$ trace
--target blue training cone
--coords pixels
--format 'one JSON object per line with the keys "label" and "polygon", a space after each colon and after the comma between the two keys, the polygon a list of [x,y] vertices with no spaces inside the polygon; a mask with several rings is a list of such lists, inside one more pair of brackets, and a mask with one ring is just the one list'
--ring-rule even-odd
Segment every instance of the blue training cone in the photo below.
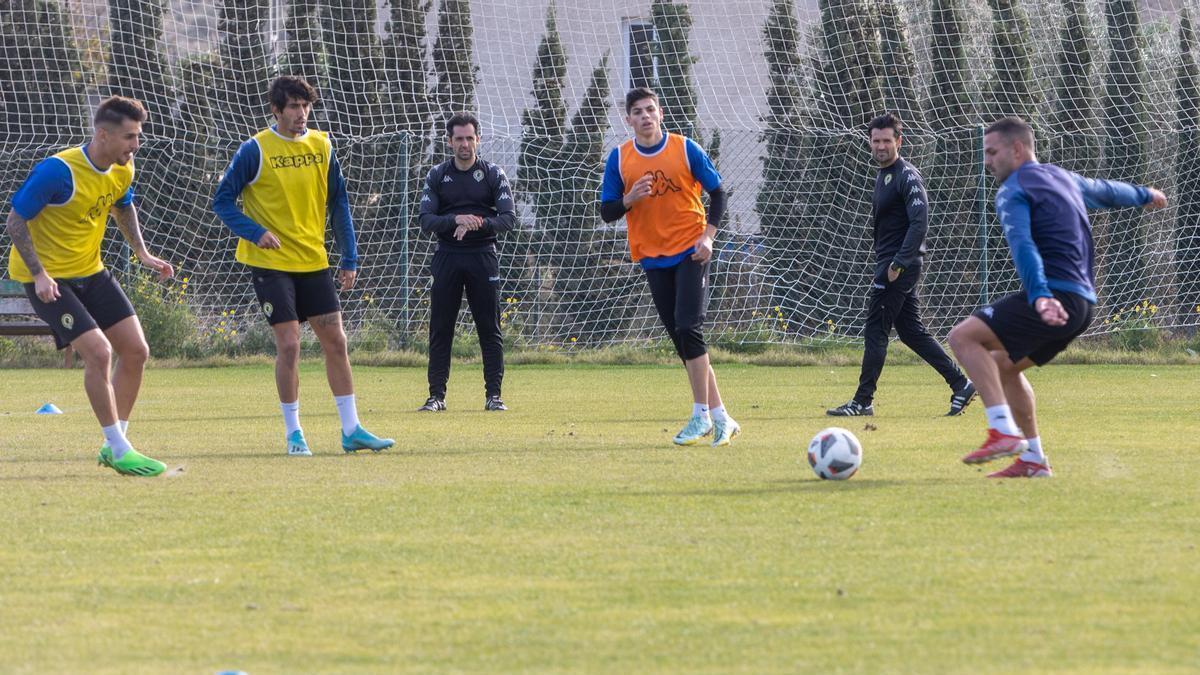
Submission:
{"label": "blue training cone", "polygon": [[36,411],[36,414],[43,415],[52,415],[63,414],[62,410],[52,403],[46,403]]}

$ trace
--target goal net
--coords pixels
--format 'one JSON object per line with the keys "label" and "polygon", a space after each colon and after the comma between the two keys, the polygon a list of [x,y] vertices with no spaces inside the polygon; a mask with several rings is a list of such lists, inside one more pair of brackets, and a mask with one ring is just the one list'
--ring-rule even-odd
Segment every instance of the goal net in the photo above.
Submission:
{"label": "goal net", "polygon": [[[322,94],[312,125],[330,132],[347,180],[362,262],[358,286],[343,295],[348,329],[384,331],[395,345],[421,345],[427,335],[429,270],[434,244],[418,227],[419,188],[428,168],[447,157],[442,124],[452,110],[476,110],[483,123],[482,155],[505,168],[516,189],[521,229],[501,238],[503,325],[509,342],[545,349],[570,349],[662,339],[640,269],[628,259],[623,222],[604,225],[596,202],[605,156],[628,136],[621,95],[630,85],[647,84],[659,92],[669,130],[691,136],[715,158],[731,198],[711,267],[707,336],[717,344],[814,343],[859,339],[873,267],[870,204],[874,175],[864,124],[880,111],[896,111],[906,124],[902,152],[925,176],[931,212],[921,299],[927,324],[938,337],[980,304],[1020,288],[992,204],[995,186],[982,167],[982,129],[999,115],[1020,114],[1036,124],[1040,157],[1082,173],[1160,186],[1173,204],[1163,212],[1119,211],[1094,215],[1100,302],[1092,335],[1153,329],[1191,335],[1200,323],[1200,155],[1197,145],[1200,80],[1190,14],[1147,9],[1134,0],[761,0],[630,1],[534,0],[15,0],[0,11],[0,194],[5,204],[38,159],[88,138],[90,111],[101,97],[117,93],[142,99],[152,114],[137,161],[136,193],[147,242],[179,270],[172,290],[210,333],[260,325],[248,276],[234,258],[235,239],[209,209],[215,186],[240,142],[271,123],[264,96],[271,78],[283,73],[306,77]],[[112,268],[128,268],[128,251],[111,235],[104,252]],[[464,302],[459,334],[473,331]]]}

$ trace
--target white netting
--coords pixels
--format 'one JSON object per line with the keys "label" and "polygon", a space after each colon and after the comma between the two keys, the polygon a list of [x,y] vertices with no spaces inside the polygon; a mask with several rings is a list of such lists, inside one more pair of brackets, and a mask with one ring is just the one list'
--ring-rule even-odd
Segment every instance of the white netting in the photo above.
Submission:
{"label": "white netting", "polygon": [[[135,184],[148,243],[180,268],[177,290],[206,326],[257,321],[249,281],[233,258],[234,239],[208,208],[218,179],[240,141],[268,123],[265,89],[276,74],[305,75],[322,93],[314,126],[331,131],[347,178],[363,261],[359,287],[344,297],[350,330],[384,327],[401,345],[424,341],[431,241],[416,228],[418,184],[430,165],[445,157],[440,125],[451,109],[476,109],[484,123],[483,155],[503,166],[516,183],[522,230],[502,240],[504,331],[518,344],[576,346],[634,342],[661,335],[638,269],[628,260],[622,228],[602,225],[595,200],[604,156],[626,136],[620,97],[631,83],[658,88],[671,128],[691,135],[716,156],[732,198],[713,267],[709,333],[715,341],[790,342],[858,336],[872,261],[868,215],[873,174],[863,124],[883,109],[898,111],[907,123],[903,152],[924,173],[932,207],[923,295],[928,323],[939,336],[982,301],[1016,289],[1017,281],[991,207],[994,185],[981,166],[982,125],[1002,114],[1023,114],[1037,123],[1041,158],[1087,173],[1155,184],[1166,190],[1174,205],[1159,214],[1125,212],[1096,217],[1102,303],[1094,333],[1149,324],[1190,333],[1200,324],[1200,159],[1197,144],[1197,74],[1190,23],[1177,14],[1142,9],[1132,0],[958,0],[609,2],[526,0],[233,1],[203,0],[28,0],[4,3],[0,16],[0,192],[6,202],[37,159],[86,138],[90,109],[104,94],[119,93],[143,99],[152,111]],[[111,243],[105,254],[121,268],[122,248]]]}

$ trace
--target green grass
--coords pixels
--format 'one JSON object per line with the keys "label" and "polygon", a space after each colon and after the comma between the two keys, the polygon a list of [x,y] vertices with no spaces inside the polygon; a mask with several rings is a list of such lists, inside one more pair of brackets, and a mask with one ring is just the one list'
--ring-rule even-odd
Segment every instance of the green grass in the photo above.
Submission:
{"label": "green grass", "polygon": [[[822,410],[849,397],[857,368],[724,365],[718,373],[732,412],[746,430],[730,449],[674,448],[669,441],[690,407],[682,368],[663,366],[528,365],[511,367],[505,381],[510,413],[483,413],[480,368],[456,365],[445,415],[411,413],[425,397],[423,368],[357,368],[360,411],[370,429],[399,438],[398,448],[379,455],[342,456],[333,406],[319,364],[304,365],[301,415],[315,458],[285,458],[270,365],[150,371],[130,432],[138,448],[184,470],[156,479],[123,478],[94,465],[99,432],[84,399],[79,370],[4,371],[0,393],[0,672],[147,672],[542,672],[1185,673],[1200,667],[1200,510],[1197,503],[1200,379],[1194,366],[1053,366],[1031,374],[1042,410],[1042,432],[1057,475],[1049,481],[990,481],[957,460],[984,437],[979,404],[963,418],[941,418],[949,393],[927,366],[890,366],[885,370],[874,419],[846,421],[866,446],[864,468],[848,483],[821,482],[802,463],[806,441],[829,422]],[[62,417],[34,416],[31,412],[49,399],[67,411]]]}

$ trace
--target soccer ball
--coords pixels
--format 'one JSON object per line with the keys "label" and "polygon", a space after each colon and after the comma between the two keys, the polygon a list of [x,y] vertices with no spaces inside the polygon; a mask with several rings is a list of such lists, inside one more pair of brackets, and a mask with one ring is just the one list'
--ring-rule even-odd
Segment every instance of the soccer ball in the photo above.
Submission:
{"label": "soccer ball", "polygon": [[808,446],[807,455],[808,461],[813,470],[821,479],[846,480],[853,476],[861,465],[863,452],[860,442],[849,430],[837,427],[829,427],[817,433]]}

